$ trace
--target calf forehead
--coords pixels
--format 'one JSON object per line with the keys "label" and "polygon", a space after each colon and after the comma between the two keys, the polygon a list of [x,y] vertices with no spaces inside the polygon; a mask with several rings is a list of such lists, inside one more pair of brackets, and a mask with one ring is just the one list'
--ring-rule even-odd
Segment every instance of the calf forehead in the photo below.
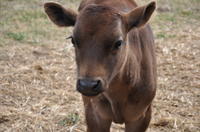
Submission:
{"label": "calf forehead", "polygon": [[117,10],[111,7],[106,6],[102,5],[98,5],[93,4],[89,5],[83,9],[80,13],[80,15],[79,19],[85,20],[87,21],[89,17],[92,21],[93,20],[100,17],[103,21],[104,22],[106,23],[112,20],[118,19],[120,16]]}
{"label": "calf forehead", "polygon": [[117,30],[120,20],[120,16],[117,12],[117,11],[112,8],[104,6],[94,5],[89,5],[89,6],[82,10],[77,20],[76,27],[75,25],[76,32],[89,35],[95,35],[99,33],[102,34],[102,32],[105,34],[110,32],[114,30]]}

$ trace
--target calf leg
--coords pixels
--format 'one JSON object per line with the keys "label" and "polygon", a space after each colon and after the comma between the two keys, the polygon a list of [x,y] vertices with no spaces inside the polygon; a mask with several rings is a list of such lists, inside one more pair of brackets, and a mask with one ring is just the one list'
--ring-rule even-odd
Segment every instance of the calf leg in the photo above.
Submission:
{"label": "calf leg", "polygon": [[95,102],[90,100],[92,99],[85,96],[82,96],[84,104],[85,110],[86,121],[87,127],[87,132],[109,132],[110,130],[110,128],[112,120],[107,118],[105,119],[106,116],[103,118],[99,115],[97,111],[96,112],[94,108],[95,106],[96,107],[97,103],[94,107],[91,102]]}
{"label": "calf leg", "polygon": [[96,112],[95,114],[95,110],[94,112],[91,106],[90,108],[87,108],[85,112],[86,116],[87,130],[87,132],[110,132],[111,120],[106,119],[102,119]]}
{"label": "calf leg", "polygon": [[125,125],[125,132],[145,132],[149,125],[151,118],[151,107],[150,105],[146,112],[145,114],[146,115],[140,118],[140,119],[133,122],[127,123]]}

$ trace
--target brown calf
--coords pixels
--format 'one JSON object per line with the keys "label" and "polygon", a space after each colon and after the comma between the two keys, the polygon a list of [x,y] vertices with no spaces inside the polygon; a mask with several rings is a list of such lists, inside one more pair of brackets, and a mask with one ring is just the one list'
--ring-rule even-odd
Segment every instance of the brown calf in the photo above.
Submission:
{"label": "brown calf", "polygon": [[125,132],[144,132],[148,127],[151,117],[151,104],[156,92],[156,65],[154,44],[153,35],[149,25],[147,23],[155,9],[155,2],[152,2],[144,6],[138,7],[134,1],[128,0],[83,0],[79,7],[79,13],[65,8],[59,4],[51,2],[45,3],[44,7],[46,12],[49,17],[56,25],[65,27],[70,26],[74,26],[73,35],[70,37],[75,48],[76,59],[78,75],[77,85],[77,89],[82,95],[84,102],[87,126],[87,132],[109,132],[112,121],[116,123],[125,123]]}

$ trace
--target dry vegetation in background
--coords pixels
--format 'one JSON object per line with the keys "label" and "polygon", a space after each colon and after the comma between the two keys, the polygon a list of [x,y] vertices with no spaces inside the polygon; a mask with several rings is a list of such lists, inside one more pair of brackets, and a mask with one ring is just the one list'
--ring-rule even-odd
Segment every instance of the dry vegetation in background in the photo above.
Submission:
{"label": "dry vegetation in background", "polygon": [[[47,0],[0,0],[0,132],[4,132],[17,131],[21,132],[34,131],[38,132],[42,131],[61,132],[81,132],[85,131],[84,112],[80,94],[75,91],[76,69],[74,61],[73,46],[64,38],[70,35],[71,29],[59,28],[52,24],[43,12],[43,3]],[[155,36],[156,48],[158,64],[158,88],[156,97],[153,106],[153,118],[148,132],[200,132],[200,0],[157,0],[158,8],[156,13],[150,23],[151,23]],[[80,0],[54,0],[61,2],[67,7],[77,9]],[[114,132],[123,132],[123,126],[114,124],[112,130]],[[142,4],[149,0],[137,0]]]}

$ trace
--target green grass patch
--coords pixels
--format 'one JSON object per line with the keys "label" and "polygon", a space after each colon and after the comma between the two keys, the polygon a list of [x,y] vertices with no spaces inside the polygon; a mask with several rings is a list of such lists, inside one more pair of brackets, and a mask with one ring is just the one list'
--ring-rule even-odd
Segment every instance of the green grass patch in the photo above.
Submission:
{"label": "green grass patch", "polygon": [[[44,11],[43,4],[44,1],[36,0],[0,0],[0,8],[1,6],[0,15],[0,45],[13,44],[17,43],[30,44],[49,44],[49,41],[59,41],[63,42],[62,38],[66,35],[70,34],[72,28],[59,28],[52,23],[47,17]],[[173,38],[177,35],[172,35],[168,32],[164,33],[163,32],[176,28],[180,28],[185,24],[190,24],[192,20],[200,20],[199,9],[200,4],[200,0],[161,0],[157,2],[158,6],[163,7],[161,6],[165,5],[171,9],[167,12],[158,12],[155,16],[152,22],[156,36],[156,38]],[[60,0],[54,0],[61,3],[64,7],[69,8],[77,9],[80,2],[80,0],[66,0],[68,1]],[[144,4],[148,3],[148,0],[143,0]]]}
{"label": "green grass patch", "polygon": [[179,11],[179,13],[182,18],[189,19],[194,19],[199,20],[200,18],[199,10],[198,9],[194,9],[192,10],[183,10]]}
{"label": "green grass patch", "polygon": [[175,22],[176,20],[176,16],[174,14],[170,13],[161,13],[156,16],[159,21],[167,21],[165,22],[169,21],[167,22],[171,21],[169,22]]}
{"label": "green grass patch", "polygon": [[78,113],[72,113],[70,114],[65,118],[59,121],[58,124],[62,126],[71,126],[77,123],[79,119],[79,117]]}
{"label": "green grass patch", "polygon": [[8,37],[17,41],[21,41],[25,39],[25,34],[22,32],[15,33],[11,32],[8,32],[7,35]]}
{"label": "green grass patch", "polygon": [[158,33],[157,35],[156,33],[156,38],[166,38],[166,35],[163,33]]}
{"label": "green grass patch", "polygon": [[182,16],[192,16],[193,14],[193,12],[189,10],[183,10],[180,12]]}
{"label": "green grass patch", "polygon": [[43,12],[39,10],[22,10],[24,11],[19,11],[17,14],[19,20],[23,22],[31,22],[37,19],[43,18],[47,18],[44,12]]}
{"label": "green grass patch", "polygon": [[161,39],[174,38],[177,36],[174,34],[168,34],[163,32],[159,32],[156,34],[156,38]]}

